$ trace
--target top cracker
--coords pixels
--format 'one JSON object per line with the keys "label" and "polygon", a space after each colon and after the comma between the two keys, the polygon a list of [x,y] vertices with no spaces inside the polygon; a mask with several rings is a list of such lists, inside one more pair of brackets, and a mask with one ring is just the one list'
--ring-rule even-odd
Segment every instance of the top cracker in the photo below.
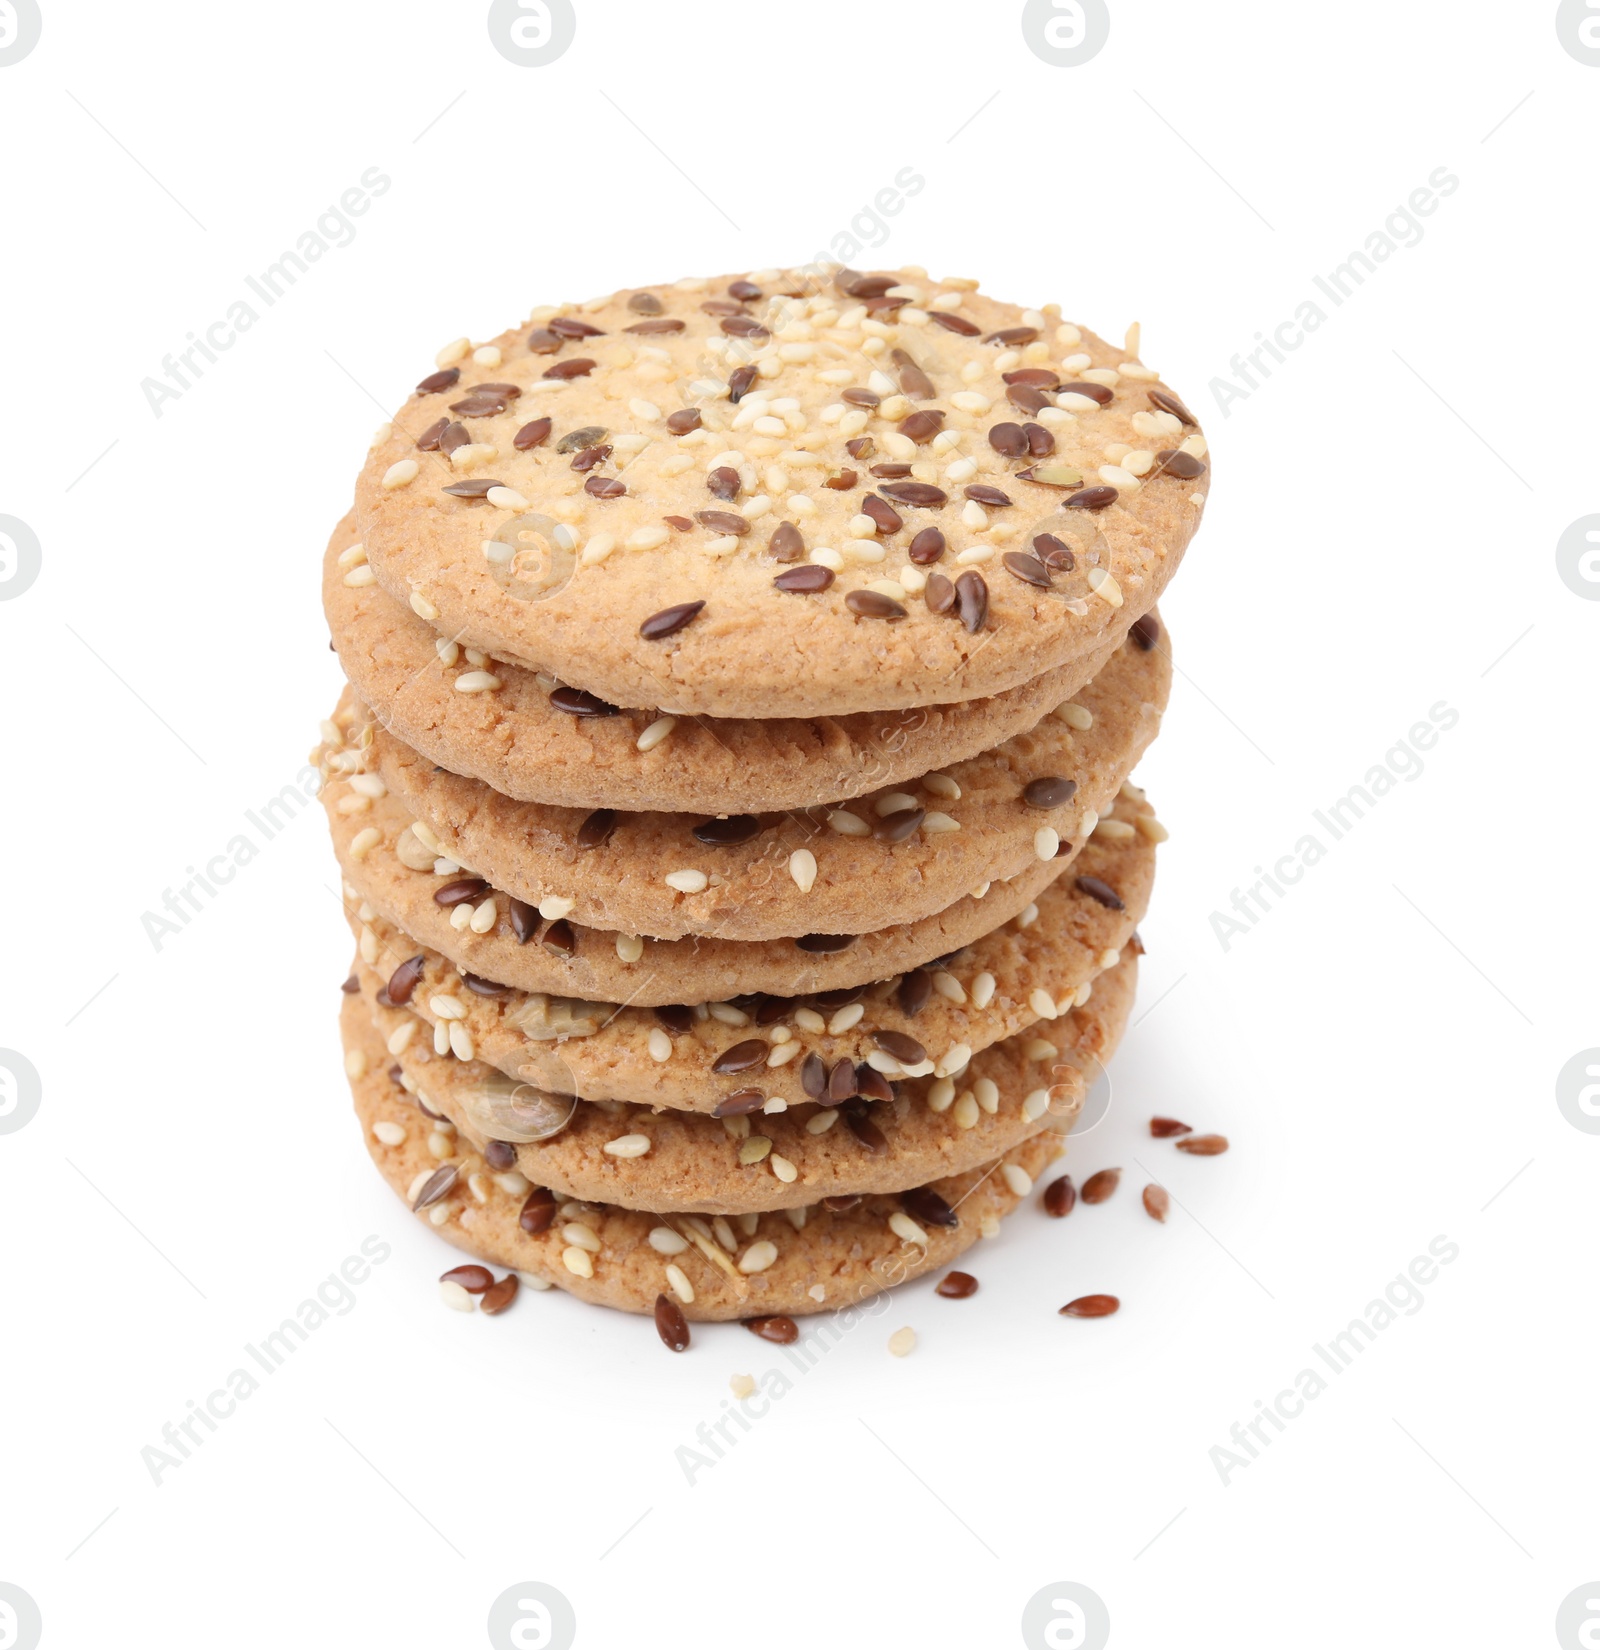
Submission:
{"label": "top cracker", "polygon": [[445,638],[560,679],[580,712],[616,706],[725,717],[825,716],[960,701],[1002,692],[1116,639],[1158,601],[1202,515],[1206,445],[1185,405],[1137,357],[1137,328],[1121,350],[1062,320],[1057,306],[1026,310],[980,295],[970,280],[933,281],[917,270],[870,274],[814,267],[629,289],[584,304],[535,309],[527,324],[483,346],[454,342],[375,442],[357,485],[356,522],[373,575]]}

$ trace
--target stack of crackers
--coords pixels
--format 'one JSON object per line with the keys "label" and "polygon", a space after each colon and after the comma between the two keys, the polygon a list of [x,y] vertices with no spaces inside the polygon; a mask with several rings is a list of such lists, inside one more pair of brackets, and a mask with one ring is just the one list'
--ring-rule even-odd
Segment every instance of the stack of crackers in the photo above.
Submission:
{"label": "stack of crackers", "polygon": [[655,1317],[668,1345],[687,1344],[689,1322],[831,1311],[952,1261],[1032,1193],[1127,1023],[1161,824],[1130,773],[1159,728],[1172,668],[1156,605],[1202,515],[1208,466],[1194,418],[1138,358],[1137,328],[1118,349],[1045,308],[1022,309],[917,269],[870,273],[814,266],[629,289],[586,303],[546,307],[490,343],[448,345],[374,444],[324,561],[324,605],[348,684],[316,752],[357,955],[341,1013],[347,1072],[373,1161],[416,1216],[480,1261],[449,1274],[461,1301],[498,1309],[521,1280]]}

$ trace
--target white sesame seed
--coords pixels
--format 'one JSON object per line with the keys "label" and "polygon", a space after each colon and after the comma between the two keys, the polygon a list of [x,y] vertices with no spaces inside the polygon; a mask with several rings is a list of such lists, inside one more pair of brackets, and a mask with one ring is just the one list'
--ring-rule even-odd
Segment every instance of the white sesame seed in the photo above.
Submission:
{"label": "white sesame seed", "polygon": [[647,1240],[652,1248],[661,1254],[672,1255],[683,1253],[689,1246],[688,1241],[670,1227],[658,1226],[650,1230]]}
{"label": "white sesame seed", "polygon": [[497,450],[492,444],[482,443],[467,443],[453,450],[448,456],[452,469],[462,472],[468,472],[485,464],[497,455]]}
{"label": "white sesame seed", "polygon": [[654,526],[639,529],[630,534],[625,542],[628,549],[651,549],[664,544],[670,536],[670,530],[664,527]]}
{"label": "white sesame seed", "polygon": [[615,950],[619,960],[625,963],[636,963],[642,956],[644,947],[642,937],[618,933],[615,940]]}
{"label": "white sesame seed", "polygon": [[941,996],[956,1004],[963,1004],[967,1002],[967,992],[958,979],[947,971],[941,970],[934,974],[932,981],[934,990]]}
{"label": "white sesame seed", "polygon": [[958,553],[956,560],[961,566],[971,566],[983,564],[991,560],[995,552],[993,546],[981,545],[970,547]]}
{"label": "white sesame seed", "polygon": [[584,1278],[592,1278],[594,1274],[593,1264],[589,1254],[581,1248],[573,1246],[563,1249],[562,1262],[568,1272]]}
{"label": "white sesame seed", "polygon": [[442,368],[453,365],[460,361],[468,354],[472,347],[469,338],[461,337],[441,348],[434,358],[436,366]]}
{"label": "white sesame seed", "polygon": [[1088,583],[1090,590],[1114,608],[1120,608],[1123,602],[1123,596],[1119,585],[1110,572],[1103,568],[1093,566],[1088,573]]}
{"label": "white sesame seed", "polygon": [[409,1016],[392,1031],[386,1041],[386,1049],[390,1055],[398,1057],[408,1047],[417,1031],[419,1023],[415,1018]]}
{"label": "white sesame seed", "polygon": [[738,1159],[741,1164],[748,1166],[761,1161],[771,1152],[772,1142],[770,1138],[763,1136],[750,1136],[741,1143],[738,1153]]}
{"label": "white sesame seed", "polygon": [[381,485],[386,489],[392,490],[409,484],[418,475],[420,466],[415,459],[403,459],[389,466],[382,479]]}
{"label": "white sesame seed", "polygon": [[792,879],[802,893],[809,893],[814,886],[818,871],[817,862],[814,855],[810,850],[802,848],[794,851],[789,857],[788,868]]}
{"label": "white sesame seed", "polygon": [[452,1280],[441,1280],[439,1287],[441,1299],[446,1306],[458,1311],[473,1312],[477,1304],[472,1294],[459,1283]]}
{"label": "white sesame seed", "polygon": [[1029,1093],[1023,1101],[1022,1112],[1024,1119],[1029,1122],[1036,1121],[1046,1113],[1050,1104],[1050,1091],[1046,1088],[1040,1088]]}
{"label": "white sesame seed", "polygon": [[1002,1175],[1009,1189],[1015,1197],[1022,1198],[1028,1196],[1033,1187],[1032,1178],[1021,1166],[1013,1163],[1007,1163],[1002,1166]]}
{"label": "white sesame seed", "polygon": [[1045,1039],[1037,1038],[1025,1042],[1023,1052],[1030,1061],[1040,1062],[1054,1058],[1059,1051],[1055,1044]]}
{"label": "white sesame seed", "polygon": [[466,1007],[458,998],[445,994],[438,994],[430,997],[429,1002],[430,1011],[439,1019],[449,1021],[465,1019]]}
{"label": "white sesame seed", "polygon": [[806,1128],[808,1134],[819,1135],[828,1131],[836,1122],[839,1114],[836,1108],[826,1108],[820,1110],[807,1121]]}
{"label": "white sesame seed", "polygon": [[[766,1063],[768,1067],[776,1068],[790,1063],[803,1053],[803,1045],[796,1041],[789,1041],[776,1044],[768,1055]],[[781,1102],[775,1108],[769,1104],[768,1109],[786,1109],[786,1103]]]}
{"label": "white sesame seed", "polygon": [[1106,818],[1098,821],[1092,834],[1096,840],[1121,844],[1131,841],[1138,834],[1135,826],[1112,818]]}
{"label": "white sesame seed", "polygon": [[646,421],[654,421],[661,417],[661,410],[656,404],[641,398],[633,398],[628,401],[629,410],[634,416]]}
{"label": "white sesame seed", "polygon": [[352,791],[373,800],[380,799],[387,795],[387,786],[379,775],[368,773],[358,773],[350,776],[348,783]]}
{"label": "white sesame seed", "polygon": [[1053,715],[1078,732],[1087,731],[1093,726],[1093,714],[1084,707],[1071,702],[1066,702],[1056,707]]}
{"label": "white sesame seed", "polygon": [[358,542],[348,547],[340,553],[337,559],[337,565],[343,569],[366,562],[366,549],[364,543]]}
{"label": "white sesame seed", "polygon": [[989,526],[989,517],[983,506],[970,499],[963,507],[961,519],[964,525],[973,530],[980,530]]}
{"label": "white sesame seed", "polygon": [[949,1076],[942,1076],[930,1084],[926,1092],[926,1103],[930,1111],[941,1113],[949,1109],[955,1097],[954,1081]]}
{"label": "white sesame seed", "polygon": [[715,1002],[708,1005],[710,1016],[721,1023],[736,1027],[744,1027],[750,1023],[750,1016],[743,1011],[726,1002]]}
{"label": "white sesame seed", "polygon": [[915,1348],[917,1340],[915,1331],[908,1326],[896,1330],[889,1338],[887,1345],[889,1351],[892,1355],[902,1358],[908,1356]]}
{"label": "white sesame seed", "polygon": [[663,1028],[655,1027],[650,1030],[647,1041],[649,1056],[658,1063],[664,1063],[672,1058],[673,1046],[669,1035]]}
{"label": "white sesame seed", "polygon": [[580,1222],[574,1222],[564,1226],[561,1233],[563,1240],[568,1244],[591,1253],[599,1253],[602,1246],[600,1238],[590,1226]]}
{"label": "white sesame seed", "polygon": [[847,1005],[835,1011],[828,1022],[828,1034],[838,1036],[858,1025],[864,1017],[866,1012],[864,1004],[858,1002]]}
{"label": "white sesame seed", "polygon": [[984,881],[969,890],[970,897],[978,901],[984,898],[992,886],[992,881]]}
{"label": "white sesame seed", "polygon": [[448,1026],[448,1033],[451,1052],[459,1061],[470,1062],[475,1058],[475,1046],[470,1033],[465,1024],[459,1021],[451,1021]]}
{"label": "white sesame seed", "polygon": [[947,814],[939,811],[931,811],[926,814],[920,826],[921,831],[926,835],[948,834],[961,831],[960,823]]}
{"label": "white sesame seed", "polygon": [[825,1029],[825,1020],[816,1010],[806,1007],[795,1011],[793,1017],[796,1025],[802,1030],[815,1034],[821,1034]]}
{"label": "white sesame seed", "polygon": [[337,810],[340,814],[351,815],[370,810],[371,798],[358,794],[342,797],[337,804]]}
{"label": "white sesame seed", "polygon": [[[748,1275],[768,1270],[778,1257],[778,1251],[775,1245],[767,1240],[762,1240],[751,1245],[739,1259],[738,1264],[739,1271]],[[731,1244],[725,1246],[732,1248]]]}
{"label": "white sesame seed", "polygon": [[580,558],[581,565],[596,565],[604,561],[616,546],[616,537],[609,533],[599,533],[592,536],[584,545]]}
{"label": "white sesame seed", "polygon": [[448,1022],[441,1021],[433,1027],[433,1039],[434,1053],[442,1057],[449,1055],[450,1051],[450,1044]]}
{"label": "white sesame seed", "polygon": [[1140,814],[1136,820],[1136,829],[1151,842],[1158,843],[1168,840],[1169,834],[1165,826],[1152,814]]}
{"label": "white sesame seed", "polygon": [[897,1211],[889,1216],[888,1224],[891,1231],[903,1241],[925,1246],[929,1240],[927,1232],[904,1212]]}
{"label": "white sesame seed", "polygon": [[374,1124],[372,1129],[373,1137],[386,1146],[398,1146],[406,1139],[406,1132],[403,1126],[395,1122],[384,1120]]}
{"label": "white sesame seed", "polygon": [[638,1133],[631,1133],[605,1143],[602,1149],[607,1154],[615,1157],[627,1159],[642,1157],[650,1151],[652,1144],[651,1137]]}
{"label": "white sesame seed", "polygon": [[904,792],[890,792],[879,798],[873,805],[875,814],[881,818],[894,813],[917,807],[917,799],[911,794]]}
{"label": "white sesame seed", "polygon": [[869,824],[847,810],[840,809],[829,813],[827,820],[829,827],[839,834],[848,836],[863,837],[871,834],[871,828]]}
{"label": "white sesame seed", "polygon": [[1035,988],[1030,992],[1028,1001],[1030,1009],[1041,1019],[1055,1019],[1057,1012],[1055,1003],[1049,992],[1041,988]]}
{"label": "white sesame seed", "polygon": [[984,1112],[993,1115],[998,1111],[999,1089],[992,1079],[980,1076],[973,1084],[973,1094],[978,1104]]}
{"label": "white sesame seed", "polygon": [[736,1399],[743,1400],[753,1395],[758,1388],[754,1378],[747,1374],[734,1374],[730,1379],[729,1384],[730,1390]]}
{"label": "white sesame seed", "polygon": [[502,680],[490,672],[483,670],[474,670],[461,673],[454,679],[454,687],[457,692],[469,694],[498,691],[503,685]]}
{"label": "white sesame seed", "polygon": [[677,891],[687,894],[696,894],[705,890],[709,882],[707,875],[702,871],[686,868],[667,874],[664,879],[665,883]]}
{"label": "white sesame seed", "polygon": [[672,715],[664,715],[653,721],[636,739],[636,749],[641,752],[648,752],[664,742],[676,727],[678,718]]}
{"label": "white sesame seed", "polygon": [[980,1112],[974,1097],[970,1091],[965,1091],[959,1097],[951,1111],[952,1119],[960,1129],[969,1130],[976,1126],[980,1116]]}
{"label": "white sesame seed", "polygon": [[473,933],[481,935],[487,934],[493,930],[497,919],[497,908],[495,898],[491,896],[484,900],[472,910],[469,926]]}
{"label": "white sesame seed", "polygon": [[1055,858],[1060,844],[1060,837],[1054,828],[1046,826],[1038,828],[1034,835],[1034,848],[1036,856],[1040,861],[1047,861]]}
{"label": "white sesame seed", "polygon": [[956,1043],[938,1061],[935,1068],[935,1075],[942,1077],[953,1076],[962,1071],[971,1059],[972,1051],[968,1044]]}
{"label": "white sesame seed", "polygon": [[668,1264],[664,1269],[664,1275],[677,1298],[684,1304],[692,1304],[695,1299],[695,1292],[686,1274],[675,1264]]}
{"label": "white sesame seed", "polygon": [[985,413],[990,410],[992,403],[990,398],[976,391],[965,390],[954,392],[949,398],[952,405],[964,412],[976,415]]}
{"label": "white sesame seed", "polygon": [[363,564],[353,568],[344,575],[342,582],[347,586],[354,588],[368,587],[376,583],[376,576],[370,566]]}

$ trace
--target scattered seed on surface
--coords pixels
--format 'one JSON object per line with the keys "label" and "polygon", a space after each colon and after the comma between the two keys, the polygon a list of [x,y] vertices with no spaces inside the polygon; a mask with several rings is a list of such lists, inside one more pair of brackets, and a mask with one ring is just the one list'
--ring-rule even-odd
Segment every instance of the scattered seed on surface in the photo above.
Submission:
{"label": "scattered seed on surface", "polygon": [[654,1309],[654,1319],[657,1332],[663,1344],[672,1352],[684,1352],[690,1344],[690,1335],[687,1322],[679,1305],[664,1293],[657,1296]]}
{"label": "scattered seed on surface", "polygon": [[1170,1205],[1169,1195],[1165,1189],[1155,1183],[1145,1186],[1142,1195],[1142,1200],[1145,1211],[1153,1219],[1162,1224],[1166,1221]]}
{"label": "scattered seed on surface", "polygon": [[1105,1317],[1116,1313],[1120,1307],[1119,1298],[1108,1294],[1092,1294],[1076,1298],[1060,1309],[1059,1315],[1085,1319]]}
{"label": "scattered seed on surface", "polygon": [[1081,1193],[1082,1199],[1086,1204],[1095,1205],[1102,1203],[1111,1197],[1120,1183],[1121,1168],[1112,1168],[1099,1171],[1092,1175],[1084,1182]]}
{"label": "scattered seed on surface", "polygon": [[1218,1134],[1189,1134],[1176,1140],[1177,1149],[1192,1155],[1213,1156],[1225,1153],[1229,1148],[1229,1142],[1225,1136]]}
{"label": "scattered seed on surface", "polygon": [[510,1272],[489,1287],[479,1298],[479,1310],[486,1315],[498,1315],[508,1309],[518,1295],[520,1280],[517,1273]]}
{"label": "scattered seed on surface", "polygon": [[769,1315],[741,1320],[744,1327],[760,1338],[776,1344],[784,1345],[793,1344],[799,1337],[798,1327],[793,1318],[786,1315]]}

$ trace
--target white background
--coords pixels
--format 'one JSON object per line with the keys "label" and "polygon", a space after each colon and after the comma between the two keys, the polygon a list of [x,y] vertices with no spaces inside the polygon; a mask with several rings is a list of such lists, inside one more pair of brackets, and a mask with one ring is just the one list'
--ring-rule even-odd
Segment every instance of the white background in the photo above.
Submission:
{"label": "white background", "polygon": [[[1594,1579],[1594,1189],[1600,1143],[1557,1109],[1557,1072],[1600,1038],[1592,959],[1596,607],[1557,576],[1556,541],[1597,496],[1592,173],[1600,73],[1562,50],[1551,5],[1113,1],[1110,44],[1086,67],[1051,68],[1026,49],[1018,4],[579,4],[576,44],[550,68],[515,68],[490,47],[483,4],[45,5],[42,43],[0,76],[5,218],[0,503],[42,542],[38,582],[0,609],[0,679],[8,738],[6,952],[0,1038],[41,1072],[39,1115],[0,1141],[4,1404],[0,1576],[38,1601],[47,1645],[477,1645],[502,1590],[538,1579],[573,1602],[580,1645],[1017,1645],[1027,1599],[1058,1580],[1093,1588],[1126,1647],[1546,1645],[1564,1596]],[[1070,1155],[1074,1175],[1120,1163],[1118,1197],[1057,1223],[1028,1208],[969,1260],[984,1287],[966,1303],[907,1287],[690,1484],[674,1453],[723,1410],[730,1374],[788,1366],[738,1326],[698,1328],[688,1356],[667,1355],[648,1322],[529,1292],[499,1320],[443,1311],[434,1281],[455,1254],[410,1220],[371,1168],[351,1118],[334,1025],[349,949],[319,810],[308,809],[158,952],[140,920],[298,773],[338,684],[318,601],[318,559],[375,426],[456,335],[490,336],[541,302],[812,257],[905,166],[927,181],[857,266],[921,264],[1116,336],[1140,319],[1146,357],[1205,419],[1216,466],[1206,523],[1165,606],[1180,669],[1163,737],[1140,773],[1167,824],[1136,1025],[1117,1063],[1113,1116]],[[158,1488],[139,1455],[372,1233],[394,1250],[337,1316]],[[393,186],[201,381],[154,416],[140,387],[372,166]],[[1442,1233],[1460,1257],[1252,1463],[1223,1482],[1211,1454]],[[1442,166],[1460,185],[1282,367],[1223,414],[1210,387]],[[1443,701],[1459,720],[1283,900],[1225,951],[1211,920]],[[1191,1160],[1146,1135],[1153,1111],[1231,1136],[1227,1157]],[[1061,1320],[1062,1301],[1104,1289],[1125,1303],[1107,1322]],[[1174,1194],[1165,1228],[1138,1208],[1148,1178]],[[907,1361],[884,1350],[901,1323],[921,1337]]]}

